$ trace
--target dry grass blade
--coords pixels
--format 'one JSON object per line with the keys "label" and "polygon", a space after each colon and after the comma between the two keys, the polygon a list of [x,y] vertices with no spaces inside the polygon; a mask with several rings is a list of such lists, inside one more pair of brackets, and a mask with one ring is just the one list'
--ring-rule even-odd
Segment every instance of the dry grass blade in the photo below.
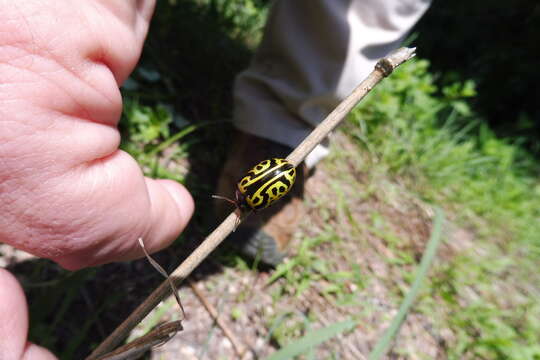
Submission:
{"label": "dry grass blade", "polygon": [[169,340],[179,331],[183,330],[181,321],[173,321],[157,327],[153,330],[128,344],[125,345],[118,348],[112,352],[96,359],[97,360],[127,360],[137,358],[153,347],[161,345]]}
{"label": "dry grass blade", "polygon": [[242,344],[237,338],[232,331],[226,324],[219,315],[218,311],[216,309],[207,299],[203,291],[190,279],[187,280],[194,293],[215,322],[221,329],[225,335],[231,342],[236,353],[239,359],[243,357],[246,352],[246,348]]}
{"label": "dry grass blade", "polygon": [[171,292],[172,292],[178,304],[181,311],[182,316],[180,320],[181,321],[185,319],[185,311],[182,304],[176,287],[165,270],[148,254],[144,245],[143,239],[139,237],[138,241],[147,259],[154,268],[166,279],[169,284],[171,288]]}

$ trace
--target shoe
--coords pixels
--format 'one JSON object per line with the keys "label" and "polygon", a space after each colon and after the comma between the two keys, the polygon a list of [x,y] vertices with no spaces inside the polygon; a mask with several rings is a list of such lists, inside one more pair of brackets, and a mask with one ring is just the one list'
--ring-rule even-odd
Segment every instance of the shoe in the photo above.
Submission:
{"label": "shoe", "polygon": [[[296,181],[289,193],[270,207],[250,214],[229,237],[227,241],[238,247],[240,252],[267,265],[276,266],[281,262],[286,255],[286,249],[297,227],[305,213],[303,202],[304,181],[306,173],[306,168],[302,162],[297,168]],[[242,132],[237,131],[233,144],[217,184],[216,194],[234,199],[237,182],[249,169],[263,160],[275,157],[284,159],[293,149],[266,139]],[[230,203],[217,199],[215,203],[216,214],[219,221],[223,220],[233,209]]]}

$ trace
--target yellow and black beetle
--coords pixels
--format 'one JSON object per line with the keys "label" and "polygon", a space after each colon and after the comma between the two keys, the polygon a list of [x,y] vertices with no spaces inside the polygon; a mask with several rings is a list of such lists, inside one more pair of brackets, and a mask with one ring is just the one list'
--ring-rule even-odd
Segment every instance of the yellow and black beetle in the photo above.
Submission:
{"label": "yellow and black beetle", "polygon": [[287,159],[273,158],[261,162],[252,168],[238,181],[234,200],[215,195],[213,197],[226,200],[232,203],[243,213],[261,210],[271,205],[290,191],[296,179],[296,172],[295,168]]}

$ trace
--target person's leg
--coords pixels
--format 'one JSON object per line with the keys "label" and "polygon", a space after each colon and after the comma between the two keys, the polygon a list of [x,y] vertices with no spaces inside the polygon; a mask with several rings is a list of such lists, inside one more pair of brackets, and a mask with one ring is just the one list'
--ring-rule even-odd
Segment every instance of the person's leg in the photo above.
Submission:
{"label": "person's leg", "polygon": [[[249,68],[237,77],[234,90],[235,107],[234,112],[234,123],[239,130],[292,147],[297,146],[337,105],[347,95],[372,71],[376,61],[398,47],[408,32],[430,5],[428,0],[278,0],[274,4],[269,17],[262,42]],[[308,166],[315,161],[307,160]]]}
{"label": "person's leg", "polygon": [[[284,157],[309,134],[320,121],[371,72],[376,61],[398,46],[406,34],[429,6],[429,0],[278,0],[273,5],[265,30],[263,40],[249,68],[237,76],[234,89],[234,123],[239,132],[220,178],[217,191],[221,196],[234,194],[235,183],[248,168],[269,157]],[[298,171],[300,176],[288,201],[281,200],[270,208],[249,217],[244,225],[238,229],[231,240],[244,245],[244,252],[253,255],[259,254],[263,262],[276,265],[281,259],[285,247],[303,214],[302,200],[304,165]],[[329,151],[324,145],[319,145],[306,160],[307,167],[311,167]],[[220,204],[221,212],[225,213],[225,204]]]}

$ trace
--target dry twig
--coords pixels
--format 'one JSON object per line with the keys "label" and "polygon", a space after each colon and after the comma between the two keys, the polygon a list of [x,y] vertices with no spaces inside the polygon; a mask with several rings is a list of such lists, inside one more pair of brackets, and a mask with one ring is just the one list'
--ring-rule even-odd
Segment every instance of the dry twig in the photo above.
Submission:
{"label": "dry twig", "polygon": [[199,288],[195,282],[188,278],[188,282],[191,288],[196,296],[203,305],[217,325],[219,326],[225,335],[231,342],[236,353],[239,359],[243,358],[246,351],[246,349],[242,344],[236,337],[232,331],[222,319],[219,315],[216,309],[207,299],[202,289]]}
{"label": "dry twig", "polygon": [[[415,55],[415,48],[400,48],[377,62],[375,68],[361,84],[328,115],[312,132],[287,158],[293,165],[297,166],[346,116],[359,101],[380,81],[391,74],[395,68]],[[121,342],[136,325],[154,308],[165,298],[171,294],[169,283],[165,281],[106,339],[99,345],[86,360],[92,360],[110,351]],[[194,269],[231,233],[236,226],[240,213],[233,212],[220,224],[170,276],[173,282],[178,285],[189,276]]]}

